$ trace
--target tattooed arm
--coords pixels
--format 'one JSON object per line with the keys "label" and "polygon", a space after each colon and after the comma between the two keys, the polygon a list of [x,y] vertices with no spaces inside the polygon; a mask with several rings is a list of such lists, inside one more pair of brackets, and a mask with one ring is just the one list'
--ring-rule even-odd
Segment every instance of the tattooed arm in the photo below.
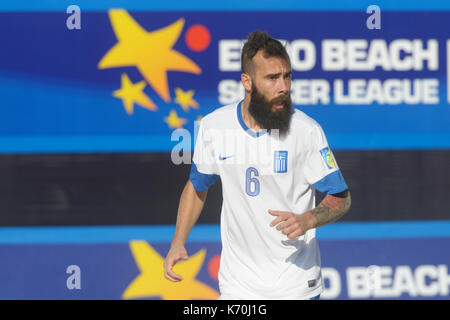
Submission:
{"label": "tattooed arm", "polygon": [[347,191],[344,197],[339,197],[331,195],[326,195],[326,196],[317,207],[310,211],[311,215],[312,224],[312,228],[316,228],[327,224],[335,221],[339,219],[349,211],[351,204],[351,198],[350,193],[351,192]]}
{"label": "tattooed arm", "polygon": [[342,217],[346,213],[349,211],[351,204],[351,199],[350,192],[347,191],[337,195],[326,195],[325,197],[317,207],[310,211],[300,214],[296,214],[291,212],[271,210],[270,208],[267,212],[277,218],[271,222],[270,226],[273,227],[277,224],[277,229],[291,239],[303,235],[307,230],[319,227],[335,221]]}

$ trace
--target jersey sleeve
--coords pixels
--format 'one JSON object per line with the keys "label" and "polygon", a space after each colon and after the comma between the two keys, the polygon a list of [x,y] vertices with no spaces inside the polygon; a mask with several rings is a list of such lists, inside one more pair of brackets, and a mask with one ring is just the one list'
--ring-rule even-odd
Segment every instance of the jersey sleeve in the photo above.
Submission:
{"label": "jersey sleeve", "polygon": [[208,189],[219,178],[217,166],[214,155],[214,152],[211,134],[204,128],[202,120],[195,143],[193,159],[190,174],[190,179],[195,189],[200,192]]}
{"label": "jersey sleeve", "polygon": [[319,191],[324,194],[335,194],[346,190],[348,187],[339,168],[327,141],[326,137],[320,125],[317,124],[312,130],[309,138],[310,143],[310,147],[304,167],[304,174],[307,182],[315,187]]}

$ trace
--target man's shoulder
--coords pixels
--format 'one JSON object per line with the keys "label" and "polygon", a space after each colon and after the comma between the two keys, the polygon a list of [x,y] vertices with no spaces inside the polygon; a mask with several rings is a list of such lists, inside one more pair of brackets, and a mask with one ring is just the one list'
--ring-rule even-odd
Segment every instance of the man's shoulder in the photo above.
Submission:
{"label": "man's shoulder", "polygon": [[201,120],[203,126],[208,127],[214,127],[216,128],[227,124],[227,122],[232,121],[232,120],[235,115],[237,103],[221,106],[217,108],[203,117]]}
{"label": "man's shoulder", "polygon": [[317,127],[320,127],[319,123],[314,119],[309,116],[302,111],[296,108],[293,108],[294,111],[292,115],[292,122],[291,124],[294,129],[298,129],[302,130],[309,131]]}

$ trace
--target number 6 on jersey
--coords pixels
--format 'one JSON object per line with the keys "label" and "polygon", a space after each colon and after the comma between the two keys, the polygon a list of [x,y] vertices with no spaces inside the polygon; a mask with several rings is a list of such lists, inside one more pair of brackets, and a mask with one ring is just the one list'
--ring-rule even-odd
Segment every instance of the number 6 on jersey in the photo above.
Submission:
{"label": "number 6 on jersey", "polygon": [[[246,192],[248,195],[253,197],[258,195],[260,191],[260,185],[259,181],[256,177],[260,176],[257,169],[253,167],[249,167],[246,171]],[[254,175],[254,177],[252,177],[252,172]]]}

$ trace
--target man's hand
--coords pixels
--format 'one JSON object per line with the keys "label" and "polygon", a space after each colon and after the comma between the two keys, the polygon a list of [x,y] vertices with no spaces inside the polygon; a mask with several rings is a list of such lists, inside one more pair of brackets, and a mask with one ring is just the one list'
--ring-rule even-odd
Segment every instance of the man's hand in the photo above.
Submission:
{"label": "man's hand", "polygon": [[183,280],[183,277],[180,275],[175,273],[172,269],[175,264],[180,260],[186,260],[189,258],[186,250],[184,246],[178,245],[174,246],[172,246],[169,251],[164,262],[164,274],[165,278],[171,281],[176,282]]}
{"label": "man's hand", "polygon": [[302,235],[308,230],[312,227],[310,219],[307,214],[302,214],[298,215],[291,212],[281,211],[277,211],[269,209],[268,212],[272,215],[277,217],[271,222],[270,227],[273,227],[277,225],[277,230],[280,230],[284,234],[290,239],[293,239]]}
{"label": "man's hand", "polygon": [[269,213],[277,218],[271,222],[270,226],[272,227],[278,224],[277,228],[290,239],[303,235],[307,230],[319,227],[335,221],[340,218],[349,211],[351,204],[351,198],[350,193],[348,190],[343,197],[331,195],[327,195],[317,207],[310,211],[300,214],[295,214],[291,212],[282,211],[268,210]]}

